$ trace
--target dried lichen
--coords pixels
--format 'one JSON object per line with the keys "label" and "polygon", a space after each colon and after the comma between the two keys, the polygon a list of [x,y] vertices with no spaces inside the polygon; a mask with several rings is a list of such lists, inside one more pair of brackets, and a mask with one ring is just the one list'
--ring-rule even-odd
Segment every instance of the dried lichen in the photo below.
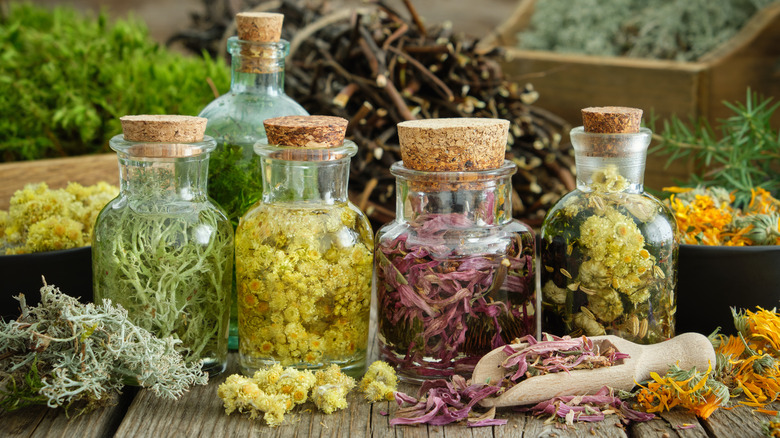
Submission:
{"label": "dried lichen", "polygon": [[0,323],[0,406],[8,411],[32,404],[45,404],[51,407],[70,406],[75,403],[84,404],[82,412],[93,408],[123,387],[125,379],[134,379],[142,386],[151,389],[156,395],[174,399],[185,393],[192,384],[207,384],[207,375],[200,371],[200,363],[185,364],[174,348],[179,341],[171,337],[160,339],[129,321],[126,310],[106,300],[102,305],[82,304],[53,286],[44,284],[41,290],[41,301],[37,307],[27,307],[23,295],[18,296],[23,314],[18,319]]}
{"label": "dried lichen", "polygon": [[761,8],[769,4],[773,0],[690,0],[686,2],[661,0],[547,0],[536,2],[535,9],[529,28],[518,35],[520,48],[546,50],[594,55],[641,57],[685,61],[695,60],[729,39]]}

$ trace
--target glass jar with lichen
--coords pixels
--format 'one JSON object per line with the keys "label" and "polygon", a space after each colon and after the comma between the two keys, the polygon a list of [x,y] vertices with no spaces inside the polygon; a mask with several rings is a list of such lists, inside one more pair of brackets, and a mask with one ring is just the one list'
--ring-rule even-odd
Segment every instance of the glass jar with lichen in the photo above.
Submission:
{"label": "glass jar with lichen", "polygon": [[[289,51],[289,42],[279,38],[283,19],[283,14],[243,12],[236,16],[238,35],[228,38],[227,45],[232,64],[232,74],[230,90],[213,101],[203,109],[199,115],[208,119],[206,134],[217,140],[217,147],[210,157],[208,190],[210,196],[225,209],[235,229],[242,214],[261,198],[262,188],[259,158],[254,154],[253,145],[266,136],[263,124],[264,119],[290,115],[304,115],[309,114],[284,92],[285,58]],[[230,349],[238,349],[237,312],[235,306],[231,311]],[[234,292],[232,302],[237,303]]]}
{"label": "glass jar with lichen", "polygon": [[255,149],[261,160],[263,191],[262,199],[242,217],[236,232],[236,267],[238,298],[239,358],[242,371],[248,375],[260,368],[278,362],[285,366],[316,369],[337,363],[347,374],[358,376],[364,371],[368,338],[372,269],[373,234],[366,216],[348,200],[347,188],[350,160],[357,152],[357,145],[344,138],[347,121],[339,117],[316,116],[292,116],[266,120],[267,141],[259,141]]}
{"label": "glass jar with lichen", "polygon": [[642,189],[647,147],[652,139],[650,130],[639,127],[641,109],[607,107],[583,109],[584,126],[574,128],[570,135],[574,147],[577,171],[577,188],[562,198],[546,216],[541,232],[542,331],[563,335],[591,335],[613,334],[638,343],[655,343],[674,336],[676,303],[675,289],[678,239],[676,222],[671,212],[663,203]]}
{"label": "glass jar with lichen", "polygon": [[[213,375],[222,372],[226,365],[233,254],[233,229],[225,213],[206,196],[208,156],[215,146],[215,140],[202,134],[206,119],[183,116],[127,116],[122,119],[124,133],[110,139],[110,146],[117,152],[120,166],[120,194],[99,213],[96,221],[92,245],[94,296],[97,303],[109,299],[125,308],[131,321],[159,337],[174,336],[179,342],[176,347],[188,363],[203,360],[202,368]],[[166,126],[178,132],[173,133],[147,136],[151,130]],[[190,137],[183,137],[189,132],[187,123],[199,124],[200,133]],[[139,134],[132,131],[134,122],[143,132]]]}
{"label": "glass jar with lichen", "polygon": [[378,230],[375,253],[378,317],[379,358],[394,366],[403,381],[416,382],[459,374],[467,377],[484,354],[519,337],[537,333],[534,256],[535,238],[533,231],[523,223],[512,218],[512,177],[517,167],[504,157],[509,122],[502,120],[472,119],[430,119],[398,124],[403,161],[392,165],[390,171],[396,178],[396,219]]}

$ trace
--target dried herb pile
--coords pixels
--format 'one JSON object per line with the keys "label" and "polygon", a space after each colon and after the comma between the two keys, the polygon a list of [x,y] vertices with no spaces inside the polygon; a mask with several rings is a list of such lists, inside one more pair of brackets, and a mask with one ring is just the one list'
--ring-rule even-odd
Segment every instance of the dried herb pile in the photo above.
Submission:
{"label": "dried herb pile", "polygon": [[0,407],[9,411],[33,404],[45,404],[50,407],[67,406],[78,406],[81,412],[98,406],[123,387],[126,379],[134,379],[142,386],[150,388],[156,395],[176,399],[195,384],[207,384],[207,375],[201,371],[199,362],[185,363],[174,347],[180,342],[172,337],[158,338],[129,321],[126,310],[107,301],[100,305],[78,303],[77,299],[60,292],[55,286],[45,285],[41,290],[41,301],[37,307],[27,307],[23,295],[19,297],[22,313],[18,319],[0,323]]}
{"label": "dried herb pile", "polygon": [[622,400],[607,387],[602,387],[598,392],[592,395],[578,396],[559,396],[522,410],[531,412],[535,415],[549,415],[551,419],[559,418],[564,420],[567,425],[573,425],[574,421],[583,422],[596,422],[604,420],[607,414],[618,414],[624,423],[631,421],[642,422],[651,420],[655,418],[654,414],[634,410],[630,408],[628,403]]}
{"label": "dried herb pile", "polygon": [[[780,314],[773,310],[759,308],[754,311],[731,309],[738,334],[734,336],[712,335],[711,339],[716,350],[716,364],[706,371],[682,370],[673,365],[663,377],[653,372],[650,382],[645,382],[634,395],[639,408],[648,412],[662,412],[680,405],[704,420],[719,408],[739,404],[755,408],[756,412],[773,415],[779,413],[766,407],[780,398],[780,349]],[[735,402],[730,400],[739,397]]]}
{"label": "dried herb pile", "polygon": [[684,1],[650,0],[545,0],[536,2],[529,28],[518,35],[520,48],[598,55],[635,57],[691,61],[695,60],[735,35],[750,18],[774,0],[690,0]]}
{"label": "dried herb pile", "polygon": [[[286,74],[286,92],[312,114],[334,115],[350,119],[347,135],[359,145],[359,153],[353,160],[349,183],[355,202],[377,222],[386,222],[394,215],[395,183],[388,167],[400,158],[396,128],[398,122],[417,118],[470,117],[504,118],[512,122],[507,157],[516,163],[519,169],[513,180],[516,196],[513,203],[514,215],[538,226],[547,210],[564,194],[574,188],[573,163],[569,147],[560,143],[562,133],[570,129],[563,120],[532,105],[539,96],[530,85],[523,86],[510,82],[504,77],[498,62],[501,53],[498,49],[485,53],[477,49],[477,41],[454,34],[449,25],[425,25],[408,1],[406,10],[396,10],[381,0],[356,10],[342,9],[329,10],[328,2],[284,1],[242,5],[249,9],[285,13],[283,37],[291,41]],[[195,28],[176,36],[190,47],[199,50],[223,46],[223,41],[215,41],[216,29],[225,28],[227,34],[233,34],[233,27],[224,17],[232,17],[229,6],[211,2],[207,14],[196,16]]]}
{"label": "dried herb pile", "polygon": [[50,189],[45,182],[28,184],[22,189],[16,191],[10,200],[9,211],[0,210],[0,254],[22,254],[67,249],[89,245],[96,217],[105,204],[116,196],[118,188],[103,182],[86,187],[72,181],[63,189]]}
{"label": "dried herb pile", "polygon": [[578,369],[592,369],[616,365],[621,360],[629,357],[628,354],[619,352],[613,347],[609,347],[606,351],[602,351],[594,344],[592,340],[584,336],[573,338],[544,334],[542,340],[537,340],[529,334],[518,340],[521,344],[514,346],[510,344],[504,347],[504,352],[508,355],[501,365],[508,371],[501,385],[505,387],[510,387],[530,377],[559,372],[567,372]]}
{"label": "dried herb pile", "polygon": [[742,208],[736,207],[734,194],[721,186],[691,188],[669,187],[663,190],[672,194],[666,202],[674,212],[683,243],[690,244],[730,246],[780,245],[780,200],[776,199],[767,191],[761,188],[751,190],[750,201]]}
{"label": "dried herb pile", "polygon": [[[503,347],[507,357],[501,366],[507,370],[506,378],[496,382],[476,382],[465,380],[462,376],[454,375],[449,381],[442,379],[424,381],[416,398],[397,391],[395,397],[400,407],[391,421],[391,425],[419,424],[442,425],[465,420],[469,427],[503,425],[507,420],[495,418],[496,407],[482,413],[475,412],[474,407],[483,399],[503,393],[507,388],[529,377],[543,374],[616,365],[621,359],[629,358],[628,354],[617,352],[613,347],[602,351],[587,337],[572,338],[543,334],[542,340],[537,340],[530,335],[514,340],[515,344]],[[572,425],[576,421],[591,422],[602,421],[607,414],[618,414],[623,421],[650,421],[655,415],[634,410],[605,386],[595,394],[585,395],[560,396],[519,410],[537,415],[548,415]]]}

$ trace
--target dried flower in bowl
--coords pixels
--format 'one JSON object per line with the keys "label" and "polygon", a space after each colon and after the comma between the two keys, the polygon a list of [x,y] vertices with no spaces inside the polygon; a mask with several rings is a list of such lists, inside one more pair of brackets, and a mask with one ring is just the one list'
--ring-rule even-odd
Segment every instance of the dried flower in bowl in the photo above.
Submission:
{"label": "dried flower in bowl", "polygon": [[69,183],[66,188],[53,190],[44,182],[36,184],[28,184],[21,190],[17,190],[10,201],[10,206],[8,212],[0,210],[0,250],[7,254],[23,254],[67,249],[90,245],[92,232],[97,215],[107,202],[114,198],[118,191],[116,187],[103,182],[90,186],[83,186],[77,183]]}

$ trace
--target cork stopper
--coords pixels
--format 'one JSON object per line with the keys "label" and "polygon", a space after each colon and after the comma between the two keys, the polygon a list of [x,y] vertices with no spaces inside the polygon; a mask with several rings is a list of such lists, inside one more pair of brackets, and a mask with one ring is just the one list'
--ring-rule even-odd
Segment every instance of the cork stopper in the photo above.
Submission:
{"label": "cork stopper", "polygon": [[287,116],[267,119],[264,122],[268,144],[292,147],[319,148],[328,148],[340,146],[344,141],[348,120],[340,117],[328,116]]}
{"label": "cork stopper", "polygon": [[406,168],[423,171],[472,171],[496,169],[503,165],[508,136],[509,121],[500,119],[464,118],[444,118],[406,121],[397,125],[401,149],[401,157]]}
{"label": "cork stopper", "polygon": [[238,32],[238,38],[242,40],[260,42],[278,42],[280,39],[284,15],[277,13],[255,12],[241,12],[236,15],[236,24]]}
{"label": "cork stopper", "polygon": [[207,118],[178,115],[130,115],[120,117],[124,139],[128,141],[139,142],[195,143],[203,141],[207,122]]}
{"label": "cork stopper", "polygon": [[629,107],[609,107],[591,107],[582,109],[583,124],[585,132],[594,133],[638,133],[640,129],[640,124],[643,110]]}

